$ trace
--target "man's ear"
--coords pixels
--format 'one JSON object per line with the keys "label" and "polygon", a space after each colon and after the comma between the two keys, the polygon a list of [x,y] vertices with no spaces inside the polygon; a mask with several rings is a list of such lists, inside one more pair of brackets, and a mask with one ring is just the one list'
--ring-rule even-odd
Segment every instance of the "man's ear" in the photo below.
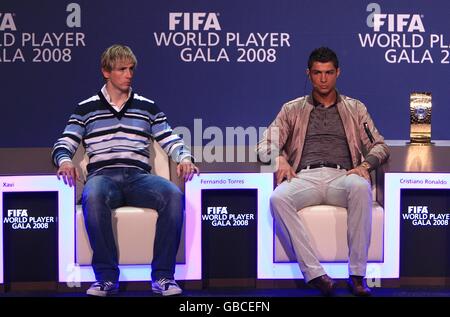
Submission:
{"label": "man's ear", "polygon": [[310,71],[308,67],[306,70],[306,73],[307,77],[311,78],[310,77]]}
{"label": "man's ear", "polygon": [[340,73],[340,68],[337,68],[337,77],[339,77]]}
{"label": "man's ear", "polygon": [[103,68],[101,70],[102,74],[106,81],[107,80],[108,80],[110,76],[110,74],[111,72]]}

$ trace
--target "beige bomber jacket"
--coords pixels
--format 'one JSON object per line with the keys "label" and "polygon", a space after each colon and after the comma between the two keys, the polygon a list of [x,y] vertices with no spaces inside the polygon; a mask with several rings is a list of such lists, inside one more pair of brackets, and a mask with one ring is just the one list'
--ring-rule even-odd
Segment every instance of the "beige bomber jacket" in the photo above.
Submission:
{"label": "beige bomber jacket", "polygon": [[[310,112],[314,109],[312,95],[307,95],[285,103],[275,119],[267,129],[264,134],[262,140],[257,144],[256,149],[259,160],[264,163],[273,163],[273,159],[280,155],[285,157],[294,170],[297,170],[300,162],[308,124]],[[376,128],[365,106],[361,101],[342,95],[338,94],[337,107],[344,127],[351,156],[353,167],[357,166],[361,163],[363,158],[369,159],[373,168],[385,162],[389,156],[389,149],[385,143],[383,137]]]}

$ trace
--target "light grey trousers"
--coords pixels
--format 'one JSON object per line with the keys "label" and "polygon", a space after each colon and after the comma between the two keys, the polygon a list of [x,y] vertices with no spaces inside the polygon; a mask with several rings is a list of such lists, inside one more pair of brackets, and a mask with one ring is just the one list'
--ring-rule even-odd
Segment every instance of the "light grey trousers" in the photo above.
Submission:
{"label": "light grey trousers", "polygon": [[297,214],[298,210],[308,206],[323,204],[333,205],[347,208],[348,212],[347,223],[348,229],[347,233],[349,252],[349,275],[365,276],[371,232],[372,208],[372,196],[370,183],[362,177],[355,174],[346,175],[347,171],[325,167],[300,171],[296,178],[292,178],[290,182],[284,181],[273,192],[270,199],[271,211],[281,232],[281,237],[293,250],[306,282],[326,273],[319,261],[311,245],[310,240],[301,219]]}

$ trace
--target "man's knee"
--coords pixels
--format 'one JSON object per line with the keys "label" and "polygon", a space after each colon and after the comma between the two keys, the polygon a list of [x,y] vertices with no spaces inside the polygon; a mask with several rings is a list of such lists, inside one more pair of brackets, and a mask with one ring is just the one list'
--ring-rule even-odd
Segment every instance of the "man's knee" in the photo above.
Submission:
{"label": "man's knee", "polygon": [[85,186],[85,187],[82,193],[81,199],[83,206],[90,205],[102,204],[105,203],[108,199],[108,194],[106,190],[97,186]]}
{"label": "man's knee", "polygon": [[278,212],[280,207],[284,204],[285,204],[286,196],[285,194],[280,191],[277,191],[275,188],[275,191],[273,191],[270,197],[270,204],[272,212]]}
{"label": "man's knee", "polygon": [[110,199],[113,194],[114,184],[107,178],[103,176],[99,175],[98,176],[94,176],[88,180],[84,186],[82,194],[82,202],[91,203],[100,202],[104,202]]}
{"label": "man's knee", "polygon": [[183,217],[184,203],[184,194],[175,184],[171,182],[167,182],[163,187],[161,193],[164,201],[166,201],[162,203],[167,207],[165,207],[166,211],[165,213],[173,222],[177,223],[181,221]]}
{"label": "man's knee", "polygon": [[165,186],[163,196],[166,197],[171,200],[179,201],[183,201],[184,195],[182,191],[180,190],[178,186],[171,182],[167,182],[169,183]]}
{"label": "man's knee", "polygon": [[85,187],[83,190],[81,197],[81,201],[83,205],[89,205],[104,204],[108,199],[108,194],[106,190],[98,187],[89,186],[91,187]]}
{"label": "man's knee", "polygon": [[353,174],[348,176],[348,184],[349,190],[353,192],[357,192],[361,194],[369,194],[370,196],[371,190],[371,185],[369,181],[362,177],[355,174]]}
{"label": "man's knee", "polygon": [[104,195],[100,194],[96,195],[94,191],[83,190],[82,197],[81,197],[83,216],[84,216],[84,220],[87,226],[98,225],[102,217],[101,215],[104,208],[100,208],[104,204],[106,200]]}

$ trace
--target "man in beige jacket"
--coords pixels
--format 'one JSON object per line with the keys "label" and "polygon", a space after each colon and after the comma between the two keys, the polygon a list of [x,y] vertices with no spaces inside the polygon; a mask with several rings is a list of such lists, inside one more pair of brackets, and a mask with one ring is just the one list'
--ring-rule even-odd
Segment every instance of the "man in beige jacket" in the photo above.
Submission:
{"label": "man in beige jacket", "polygon": [[310,244],[309,237],[297,213],[299,209],[312,205],[327,204],[346,207],[348,212],[349,273],[350,277],[348,282],[353,294],[357,296],[370,296],[371,292],[364,279],[366,270],[371,231],[372,198],[369,173],[387,160],[389,151],[363,103],[358,100],[339,94],[336,89],[336,81],[340,74],[339,63],[336,55],[330,48],[323,47],[313,50],[309,58],[307,73],[311,81],[313,89],[311,95],[301,97],[286,103],[265,133],[257,148],[258,155],[261,161],[275,163],[277,186],[271,197],[271,210],[286,242],[291,245],[293,249],[306,282],[317,288],[325,295],[333,295],[335,283],[325,272]]}

